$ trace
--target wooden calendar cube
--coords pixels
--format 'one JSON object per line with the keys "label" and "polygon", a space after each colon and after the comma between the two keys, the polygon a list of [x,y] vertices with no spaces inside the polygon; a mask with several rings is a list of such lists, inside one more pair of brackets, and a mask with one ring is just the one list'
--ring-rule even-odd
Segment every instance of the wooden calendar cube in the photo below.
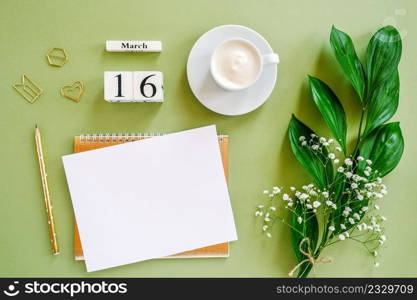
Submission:
{"label": "wooden calendar cube", "polygon": [[137,71],[133,73],[133,96],[135,102],[163,102],[163,76],[162,72],[152,71]]}
{"label": "wooden calendar cube", "polygon": [[134,100],[133,91],[133,72],[122,71],[116,72],[118,71],[109,71],[104,73],[104,97],[106,101],[111,102],[130,102]]}

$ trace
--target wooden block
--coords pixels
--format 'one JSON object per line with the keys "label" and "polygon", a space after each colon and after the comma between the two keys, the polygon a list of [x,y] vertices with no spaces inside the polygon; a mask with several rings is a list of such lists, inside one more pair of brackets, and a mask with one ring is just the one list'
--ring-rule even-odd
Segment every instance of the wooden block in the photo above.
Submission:
{"label": "wooden block", "polygon": [[110,41],[106,41],[106,51],[111,52],[161,52],[162,50],[162,42],[160,41],[129,41],[125,40],[121,41],[116,41],[112,40]]}
{"label": "wooden block", "polygon": [[133,93],[133,72],[122,71],[116,72],[118,71],[108,71],[104,73],[104,97],[106,101],[111,102],[130,102],[134,100]]}
{"label": "wooden block", "polygon": [[135,102],[163,102],[163,76],[162,72],[154,71],[138,71],[133,73],[133,94]]}

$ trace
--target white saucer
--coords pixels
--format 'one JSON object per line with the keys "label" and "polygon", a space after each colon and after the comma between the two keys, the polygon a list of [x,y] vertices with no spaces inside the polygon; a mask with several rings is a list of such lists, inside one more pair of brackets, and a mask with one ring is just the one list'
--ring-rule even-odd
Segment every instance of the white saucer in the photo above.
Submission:
{"label": "white saucer", "polygon": [[238,37],[246,39],[256,45],[262,54],[266,54],[274,52],[268,42],[257,32],[249,28],[238,25],[224,25],[214,28],[202,35],[194,45],[190,52],[187,64],[187,75],[189,84],[192,91],[195,96],[204,106],[213,111],[225,115],[241,115],[253,111],[265,102],[274,88],[277,76],[277,64],[265,65],[262,73],[258,81],[247,89],[236,91],[227,91],[218,86],[214,81],[210,73],[210,61],[211,55],[217,45],[229,38]]}

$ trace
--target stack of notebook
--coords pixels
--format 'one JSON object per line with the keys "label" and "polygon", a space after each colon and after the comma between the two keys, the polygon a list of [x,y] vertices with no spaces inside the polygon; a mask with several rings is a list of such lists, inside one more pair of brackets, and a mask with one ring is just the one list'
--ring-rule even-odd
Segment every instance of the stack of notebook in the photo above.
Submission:
{"label": "stack of notebook", "polygon": [[74,140],[74,154],[63,157],[64,164],[76,218],[74,244],[75,259],[80,260],[85,259],[88,272],[153,258],[228,257],[229,253],[229,242],[237,239],[227,188],[228,177],[228,136],[217,136],[214,125],[201,128],[162,136],[147,135],[91,135],[77,136]]}

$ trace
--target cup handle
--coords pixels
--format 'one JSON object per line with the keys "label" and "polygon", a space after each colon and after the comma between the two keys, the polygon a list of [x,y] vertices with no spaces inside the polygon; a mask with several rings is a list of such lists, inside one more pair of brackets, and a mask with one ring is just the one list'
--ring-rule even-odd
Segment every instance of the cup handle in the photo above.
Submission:
{"label": "cup handle", "polygon": [[263,65],[276,64],[280,63],[279,62],[279,57],[277,53],[271,53],[267,54],[264,54],[262,57],[263,61]]}

